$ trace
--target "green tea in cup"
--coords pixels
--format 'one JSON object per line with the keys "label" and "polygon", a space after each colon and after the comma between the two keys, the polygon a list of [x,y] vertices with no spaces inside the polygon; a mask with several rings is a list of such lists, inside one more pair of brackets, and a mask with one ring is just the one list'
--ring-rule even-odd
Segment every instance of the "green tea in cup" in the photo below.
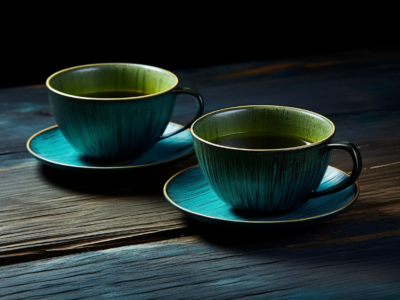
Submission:
{"label": "green tea in cup", "polygon": [[[335,126],[328,118],[313,112],[297,108],[267,105],[256,105],[228,108],[212,112],[201,117],[193,123],[191,128],[195,151],[201,168],[206,179],[220,199],[235,208],[244,210],[263,211],[283,211],[300,206],[312,197],[318,197],[339,191],[348,187],[354,183],[360,174],[362,166],[360,153],[356,146],[349,142],[334,142]],[[353,159],[353,172],[347,181],[337,183],[327,190],[316,191],[324,175],[329,163],[333,149],[341,149],[347,151]]]}
{"label": "green tea in cup", "polygon": [[[160,68],[138,64],[122,63],[103,63],[74,67],[60,71],[52,75],[47,79],[46,83],[50,105],[59,128],[66,139],[77,152],[84,156],[100,161],[124,162],[139,156],[151,148],[158,141],[178,133],[188,128],[203,112],[203,100],[199,92],[193,89],[177,87],[178,79],[173,73]],[[165,136],[163,134],[170,121],[174,109],[176,96],[180,94],[188,94],[194,97],[198,104],[198,109],[193,119],[177,131]]]}
{"label": "green tea in cup", "polygon": [[312,143],[310,142],[298,137],[287,134],[283,134],[261,133],[258,132],[254,133],[237,133],[219,137],[210,142],[224,146],[237,148],[256,149],[278,149],[295,147],[302,146]]}

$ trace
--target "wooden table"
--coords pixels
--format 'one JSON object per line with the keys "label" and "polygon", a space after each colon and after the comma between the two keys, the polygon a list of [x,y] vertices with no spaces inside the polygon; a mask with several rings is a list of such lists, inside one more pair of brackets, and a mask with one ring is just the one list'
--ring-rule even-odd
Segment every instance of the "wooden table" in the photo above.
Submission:
{"label": "wooden table", "polygon": [[[56,123],[50,111],[45,86],[30,86],[0,90],[0,293],[6,299],[44,298],[61,299],[83,298],[186,299],[229,299],[233,298],[270,299],[335,299],[343,297],[355,299],[400,298],[400,48],[359,51],[276,61],[252,62],[189,70],[177,71],[181,86],[195,87],[204,95],[207,112],[226,107],[250,104],[270,104],[299,107],[323,114],[335,123],[337,130],[336,140],[349,140],[358,145],[363,157],[363,171],[358,181],[361,190],[359,198],[349,210],[320,224],[287,232],[247,232],[213,227],[188,218],[169,204],[163,196],[163,185],[175,173],[197,163],[195,155],[174,165],[117,176],[91,176],[68,173],[44,166],[29,155],[24,144],[31,135]],[[172,121],[182,124],[190,119],[195,103],[181,96]],[[347,172],[351,171],[351,159],[347,154],[336,150],[330,164]]]}

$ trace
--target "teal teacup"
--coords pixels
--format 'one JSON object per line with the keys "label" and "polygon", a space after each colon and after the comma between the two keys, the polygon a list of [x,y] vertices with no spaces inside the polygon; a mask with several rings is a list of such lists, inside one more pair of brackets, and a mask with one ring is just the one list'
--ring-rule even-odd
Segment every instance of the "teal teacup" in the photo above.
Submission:
{"label": "teal teacup", "polygon": [[[339,191],[348,187],[354,183],[360,174],[362,166],[361,156],[356,146],[349,142],[331,142],[335,132],[335,126],[329,119],[316,113],[302,109],[279,106],[259,105],[228,108],[212,112],[201,117],[193,123],[191,127],[196,155],[205,177],[220,199],[237,209],[260,211],[283,211],[297,207],[306,202],[309,198],[322,196]],[[353,160],[353,169],[350,177],[345,181],[326,190],[316,192],[328,166],[333,149],[341,149],[349,152]]]}
{"label": "teal teacup", "polygon": [[[171,72],[155,67],[137,64],[121,63],[103,63],[74,67],[60,71],[50,76],[46,82],[50,104],[56,121],[62,133],[66,139],[77,152],[87,157],[101,161],[123,162],[139,156],[148,150],[158,141],[176,134],[190,127],[193,121],[203,114],[203,99],[198,91],[188,88],[177,88],[178,78]],[[198,110],[193,120],[177,131],[167,136],[162,136],[171,118],[175,103],[176,96],[183,93],[193,95],[198,103]]]}

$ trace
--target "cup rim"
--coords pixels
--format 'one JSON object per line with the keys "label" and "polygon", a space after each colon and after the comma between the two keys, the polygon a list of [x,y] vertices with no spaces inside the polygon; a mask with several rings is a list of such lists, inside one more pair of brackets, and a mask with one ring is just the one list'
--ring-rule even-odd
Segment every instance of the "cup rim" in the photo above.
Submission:
{"label": "cup rim", "polygon": [[[313,147],[317,145],[321,144],[328,140],[334,135],[335,131],[335,127],[332,121],[320,114],[307,110],[299,108],[286,106],[270,105],[246,105],[244,106],[239,106],[226,108],[210,112],[202,116],[195,121],[192,125],[190,129],[193,137],[202,142],[210,145],[216,147],[233,150],[244,151],[262,152],[291,151]],[[301,146],[287,148],[267,149],[256,149],[240,148],[225,146],[210,142],[197,136],[194,130],[194,127],[198,121],[210,115],[223,111],[241,108],[245,108],[246,107],[271,107],[288,108],[313,114],[322,118],[332,125],[332,130],[330,134],[325,138],[317,142]]]}
{"label": "cup rim", "polygon": [[[176,75],[169,71],[158,67],[148,65],[132,63],[114,63],[111,62],[107,63],[101,63],[89,64],[71,67],[69,68],[63,69],[54,73],[47,78],[46,83],[46,87],[53,92],[67,97],[85,100],[96,100],[105,101],[114,100],[112,101],[119,100],[133,100],[147,98],[163,94],[172,90],[177,86],[179,81]],[[59,91],[54,88],[50,85],[50,81],[57,75],[70,70],[88,67],[99,66],[103,65],[128,65],[142,67],[149,69],[161,71],[167,73],[171,75],[175,78],[175,83],[169,88],[163,91],[142,96],[129,97],[121,98],[105,98],[85,97],[69,94]]]}

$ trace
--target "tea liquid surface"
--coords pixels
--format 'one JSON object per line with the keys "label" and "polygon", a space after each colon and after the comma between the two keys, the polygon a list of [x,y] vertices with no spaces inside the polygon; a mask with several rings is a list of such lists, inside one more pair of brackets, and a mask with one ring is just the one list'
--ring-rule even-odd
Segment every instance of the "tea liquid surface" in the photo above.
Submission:
{"label": "tea liquid surface", "polygon": [[140,92],[142,91],[128,90],[111,90],[107,91],[101,91],[91,92],[83,94],[78,95],[82,97],[101,98],[120,98],[135,97],[148,95],[148,93]]}
{"label": "tea liquid surface", "polygon": [[238,133],[221,137],[220,137],[210,142],[224,146],[236,148],[255,149],[279,149],[297,147],[307,145],[312,143],[294,136],[288,135],[277,134],[263,133]]}

